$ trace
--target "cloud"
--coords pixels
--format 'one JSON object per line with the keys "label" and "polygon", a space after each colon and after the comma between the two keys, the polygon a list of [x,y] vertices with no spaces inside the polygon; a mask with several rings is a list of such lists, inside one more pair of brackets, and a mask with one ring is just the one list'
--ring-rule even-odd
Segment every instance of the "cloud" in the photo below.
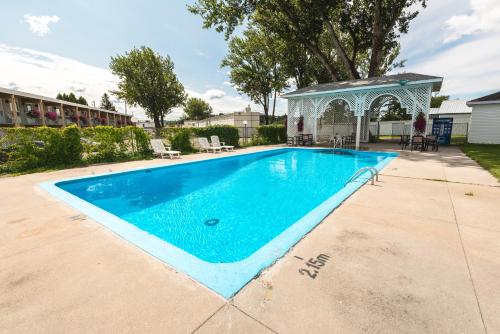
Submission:
{"label": "cloud", "polygon": [[445,43],[455,41],[465,36],[491,32],[500,32],[500,1],[496,0],[469,0],[469,6],[471,10],[471,13],[467,15],[457,15],[453,16],[446,21],[447,34],[444,40]]}
{"label": "cloud", "polygon": [[500,89],[500,68],[498,60],[500,57],[500,36],[496,35],[492,35],[466,42],[448,49],[407,69],[409,71],[434,75],[440,75],[444,77],[442,92],[444,94],[471,96],[483,92]]}
{"label": "cloud", "polygon": [[31,32],[32,32],[40,36],[44,36],[48,34],[51,30],[50,29],[49,24],[53,23],[57,23],[60,19],[57,15],[47,16],[36,16],[29,14],[24,14],[24,21],[29,25]]}
{"label": "cloud", "polygon": [[[117,88],[118,79],[109,70],[85,64],[76,60],[30,49],[9,46],[0,43],[0,86],[45,96],[54,97],[60,92],[73,92],[84,96],[90,104],[94,101],[97,106],[103,93]],[[238,111],[242,111],[250,102],[247,97],[230,95],[221,90],[211,88],[201,93],[186,86],[186,91],[189,96],[202,98],[211,104],[216,114]],[[128,113],[133,112],[134,116],[140,119],[146,118],[144,110],[138,107],[127,106]],[[182,110],[178,108],[168,115],[167,120],[174,120],[180,118],[183,114]],[[124,105],[121,101],[115,105],[119,111],[124,112]],[[258,106],[252,103],[252,109],[261,110]],[[112,100],[117,98],[111,95]]]}
{"label": "cloud", "polygon": [[224,91],[215,89],[208,89],[203,95],[204,98],[209,100],[222,99],[226,94]]}
{"label": "cloud", "polygon": [[232,84],[228,81],[224,81],[223,84],[228,86],[232,86]]}

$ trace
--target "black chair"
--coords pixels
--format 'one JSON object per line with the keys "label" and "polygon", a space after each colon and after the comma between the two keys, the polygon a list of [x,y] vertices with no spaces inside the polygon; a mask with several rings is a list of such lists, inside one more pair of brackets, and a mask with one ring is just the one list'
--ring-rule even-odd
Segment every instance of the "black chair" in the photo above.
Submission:
{"label": "black chair", "polygon": [[416,150],[418,150],[423,151],[425,148],[425,144],[424,137],[422,136],[413,136],[412,140],[411,141],[411,146],[410,144],[411,151]]}
{"label": "black chair", "polygon": [[425,150],[427,150],[430,146],[432,150],[433,151],[438,151],[439,148],[438,143],[437,136],[433,135],[429,136],[428,135],[425,139]]}
{"label": "black chair", "polygon": [[287,137],[287,145],[290,146],[294,146],[295,142],[294,137]]}
{"label": "black chair", "polygon": [[402,150],[406,149],[410,144],[410,136],[408,135],[401,135],[400,145]]}
{"label": "black chair", "polygon": [[303,146],[304,144],[304,137],[301,133],[300,135],[295,136],[295,145],[299,146]]}
{"label": "black chair", "polygon": [[304,134],[303,137],[303,145],[312,146],[313,144],[313,135],[311,134]]}

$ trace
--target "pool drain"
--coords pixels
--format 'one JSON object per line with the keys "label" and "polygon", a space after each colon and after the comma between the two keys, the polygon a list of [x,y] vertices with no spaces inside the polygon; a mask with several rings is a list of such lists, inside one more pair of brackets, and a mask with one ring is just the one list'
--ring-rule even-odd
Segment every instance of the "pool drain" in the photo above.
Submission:
{"label": "pool drain", "polygon": [[208,226],[213,226],[217,225],[220,221],[219,219],[213,218],[215,219],[210,219],[206,221],[205,222],[204,224]]}

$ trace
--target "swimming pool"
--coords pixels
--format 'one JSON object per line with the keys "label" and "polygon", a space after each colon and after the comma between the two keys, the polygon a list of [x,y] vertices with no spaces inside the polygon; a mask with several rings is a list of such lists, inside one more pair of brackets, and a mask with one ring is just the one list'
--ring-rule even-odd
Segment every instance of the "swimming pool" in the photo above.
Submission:
{"label": "swimming pool", "polygon": [[242,154],[226,157],[82,178],[45,183],[40,185],[52,194],[73,206],[131,242],[207,286],[225,297],[230,297],[264,268],[281,256],[346,198],[367,181],[368,175],[346,185],[346,181],[360,168],[370,166],[380,169],[397,155],[392,153],[323,149],[280,148],[251,154]]}

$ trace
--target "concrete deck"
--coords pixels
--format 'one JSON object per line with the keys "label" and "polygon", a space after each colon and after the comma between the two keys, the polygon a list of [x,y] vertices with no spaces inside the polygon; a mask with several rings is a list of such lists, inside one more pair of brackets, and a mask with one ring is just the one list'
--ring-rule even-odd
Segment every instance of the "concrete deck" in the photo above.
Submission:
{"label": "concrete deck", "polygon": [[[168,160],[155,160],[105,165],[4,178],[0,178],[0,332],[17,333],[145,332],[158,333],[409,333],[500,333],[500,184],[489,174],[455,148],[441,148],[439,153],[404,152],[385,168],[377,185],[365,185],[311,232],[284,257],[245,287],[231,300],[224,300],[206,288],[135,247],[37,188],[36,184],[44,181],[138,167],[176,163]],[[305,261],[320,254],[331,256],[314,279],[299,273],[299,269],[307,269]],[[207,154],[184,156],[183,161],[214,156]],[[374,145],[372,149],[384,150],[392,147]],[[251,152],[265,147],[246,149]]]}

